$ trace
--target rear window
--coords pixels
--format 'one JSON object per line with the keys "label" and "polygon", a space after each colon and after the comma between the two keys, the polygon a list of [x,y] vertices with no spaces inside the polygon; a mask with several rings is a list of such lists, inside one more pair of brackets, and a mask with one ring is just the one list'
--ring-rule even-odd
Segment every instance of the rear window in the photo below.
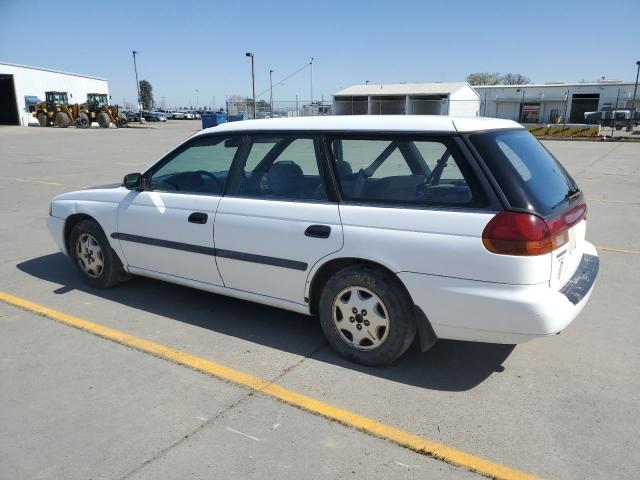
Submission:
{"label": "rear window", "polygon": [[468,137],[483,158],[502,189],[512,207],[533,211],[543,216],[555,214],[569,203],[568,196],[577,189],[576,184],[564,168],[543,146],[535,137],[525,130],[507,130],[473,134]]}

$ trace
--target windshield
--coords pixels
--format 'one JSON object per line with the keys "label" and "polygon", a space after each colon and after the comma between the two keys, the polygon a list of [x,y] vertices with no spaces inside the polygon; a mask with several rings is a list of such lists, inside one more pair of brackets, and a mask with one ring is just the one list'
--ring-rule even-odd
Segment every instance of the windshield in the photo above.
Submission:
{"label": "windshield", "polygon": [[64,92],[47,92],[46,96],[49,102],[57,103],[62,104],[67,104],[68,102],[67,94]]}
{"label": "windshield", "polygon": [[98,105],[99,106],[108,105],[107,95],[105,94],[89,94],[88,97],[88,103],[94,103]]}
{"label": "windshield", "polygon": [[535,137],[525,130],[507,130],[473,134],[468,137],[483,158],[505,194],[512,207],[533,211],[543,216],[554,215],[571,201],[578,188],[574,181],[562,166],[544,147]]}

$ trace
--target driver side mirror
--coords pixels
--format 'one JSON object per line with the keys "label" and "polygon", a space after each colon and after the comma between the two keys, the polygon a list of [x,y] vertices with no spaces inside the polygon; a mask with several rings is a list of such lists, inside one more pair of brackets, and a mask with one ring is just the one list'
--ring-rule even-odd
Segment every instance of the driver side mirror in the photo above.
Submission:
{"label": "driver side mirror", "polygon": [[142,174],[138,173],[132,173],[125,175],[123,183],[124,187],[130,190],[142,190],[143,183],[143,179]]}

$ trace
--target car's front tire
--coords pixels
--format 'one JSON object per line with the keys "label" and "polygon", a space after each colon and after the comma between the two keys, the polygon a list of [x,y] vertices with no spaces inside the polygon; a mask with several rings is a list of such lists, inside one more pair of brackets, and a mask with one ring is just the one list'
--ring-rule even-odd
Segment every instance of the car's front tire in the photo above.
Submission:
{"label": "car's front tire", "polygon": [[85,282],[89,285],[96,288],[109,288],[128,278],[128,274],[124,270],[119,259],[111,247],[102,229],[94,220],[87,219],[81,221],[73,227],[69,239],[69,253]]}
{"label": "car's front tire", "polygon": [[321,293],[318,311],[321,325],[331,347],[345,357],[358,363],[371,366],[383,365],[391,362],[403,354],[411,344],[415,337],[417,329],[411,300],[399,281],[391,275],[381,270],[365,266],[352,266],[339,271],[328,280]]}

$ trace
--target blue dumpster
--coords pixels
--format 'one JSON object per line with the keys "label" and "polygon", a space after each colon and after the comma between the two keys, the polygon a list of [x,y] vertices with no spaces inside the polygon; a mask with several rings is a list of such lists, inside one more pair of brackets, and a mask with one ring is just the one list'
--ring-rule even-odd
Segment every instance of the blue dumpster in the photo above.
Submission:
{"label": "blue dumpster", "polygon": [[218,112],[210,114],[204,114],[201,116],[202,124],[202,128],[204,129],[217,126],[218,125],[226,122],[226,114]]}

